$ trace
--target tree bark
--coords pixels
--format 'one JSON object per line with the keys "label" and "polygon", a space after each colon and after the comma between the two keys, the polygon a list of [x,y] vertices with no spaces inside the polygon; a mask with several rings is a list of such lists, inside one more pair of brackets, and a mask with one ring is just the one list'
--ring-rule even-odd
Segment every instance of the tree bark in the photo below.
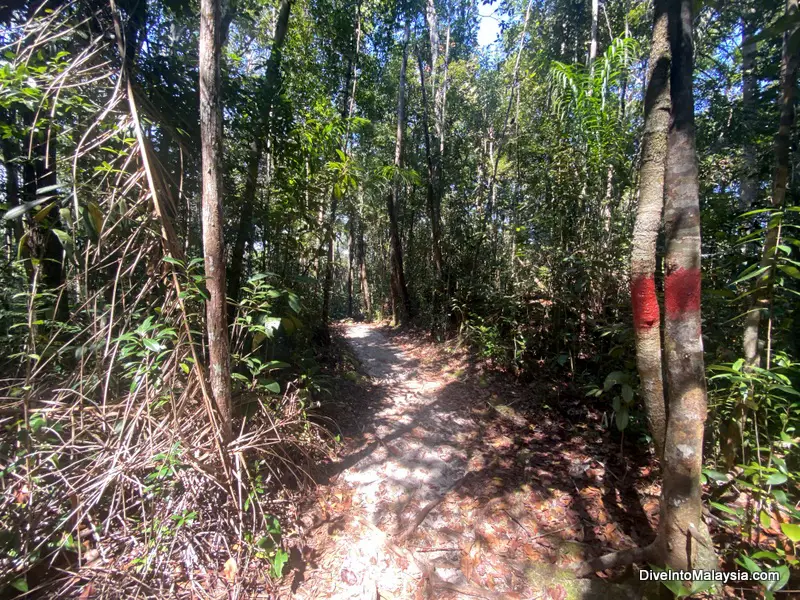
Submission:
{"label": "tree bark", "polygon": [[432,154],[428,120],[428,105],[423,64],[421,54],[418,52],[418,66],[420,77],[422,100],[422,113],[424,141],[428,174],[426,189],[426,196],[430,221],[431,221],[432,251],[435,273],[440,288],[443,283],[443,261],[440,244],[440,221],[437,198],[437,189],[439,188],[437,180],[437,170],[434,165]]}
{"label": "tree bark", "polygon": [[756,19],[754,19],[749,8],[746,8],[743,20],[742,53],[742,114],[745,131],[745,137],[743,147],[743,170],[739,203],[739,210],[744,211],[748,210],[755,202],[758,188],[756,151],[751,123],[756,115],[756,102],[757,82],[754,70],[757,46],[751,40],[757,29]]}
{"label": "tree bark", "polygon": [[206,285],[210,296],[206,304],[206,322],[210,368],[209,373],[211,391],[220,417],[222,442],[227,442],[232,436],[231,383],[226,301],[226,285],[222,209],[222,182],[223,133],[220,91],[221,19],[220,0],[201,0],[200,44],[199,53],[201,155],[202,175],[202,222]]}
{"label": "tree bark", "polygon": [[363,219],[359,218],[358,227],[358,251],[358,263],[360,287],[363,303],[364,317],[369,321],[372,317],[372,307],[367,274],[366,261],[366,251],[364,235],[364,223]]}
{"label": "tree bark", "polygon": [[[327,230],[327,260],[323,290],[322,317],[322,327],[328,327],[333,278],[335,233],[334,229],[337,215],[338,197],[334,191],[331,195],[331,210]],[[357,81],[357,61],[360,48],[361,30],[360,2],[357,7],[354,46],[354,53],[349,59],[346,79],[343,89],[343,99],[341,113],[343,119],[352,117],[355,107],[355,96]],[[349,147],[349,120],[348,120],[342,145],[343,151],[346,155]]]}
{"label": "tree bark", "polygon": [[438,66],[439,49],[438,20],[434,0],[426,0],[426,18],[428,29],[430,43],[431,61],[431,86],[435,98],[436,82],[436,77]]}
{"label": "tree bark", "polygon": [[355,262],[356,232],[355,214],[352,210],[349,216],[348,230],[349,234],[348,247],[348,277],[347,281],[348,303],[348,309],[347,314],[349,318],[353,318],[354,312],[354,266]]}
{"label": "tree bark", "polygon": [[[20,154],[19,140],[12,136],[2,139],[3,162],[6,178],[6,204],[11,208],[19,206],[20,196],[18,161]],[[10,258],[16,257],[18,245],[23,235],[22,219],[14,219],[7,222],[9,253]],[[15,110],[11,109],[0,109],[0,120],[13,127],[16,120]]]}
{"label": "tree bark", "polygon": [[[282,0],[273,38],[272,46],[261,91],[263,95],[264,106],[260,113],[256,136],[251,148],[248,161],[245,188],[243,196],[239,225],[231,259],[229,295],[235,304],[239,299],[245,249],[252,245],[253,229],[253,217],[259,166],[264,148],[270,135],[272,112],[275,96],[280,86],[280,68],[282,51],[287,32],[292,0]],[[231,316],[236,312],[231,310]]]}
{"label": "tree bark", "polygon": [[642,156],[639,177],[639,201],[633,235],[630,278],[637,360],[643,400],[657,455],[662,458],[666,426],[666,414],[662,370],[660,309],[656,292],[655,277],[657,258],[657,240],[661,222],[664,198],[664,181],[667,151],[667,136],[670,118],[670,51],[668,35],[668,0],[655,0],[651,49],[648,66],[648,82],[645,97],[644,132],[642,142]]}
{"label": "tree bark", "polygon": [[674,570],[715,569],[719,566],[708,529],[702,518],[701,479],[704,428],[707,412],[706,386],[701,325],[701,248],[698,167],[695,143],[693,72],[692,0],[672,0],[669,27],[672,58],[671,83],[672,119],[670,125],[665,180],[666,199],[665,204],[665,356],[669,410],[664,450],[659,546],[663,563]]}
{"label": "tree bark", "polygon": [[[794,122],[794,108],[798,70],[798,55],[790,51],[789,40],[796,27],[784,33],[780,80],[781,91],[779,99],[780,117],[779,125],[774,144],[775,160],[772,188],[772,207],[779,211],[785,204],[789,174],[791,133]],[[778,222],[780,218],[773,218],[769,223],[759,267],[765,271],[753,282],[752,305],[746,316],[743,343],[746,363],[751,366],[759,366],[761,357],[761,351],[759,342],[761,322],[769,307],[769,293],[774,276],[779,233]],[[798,10],[798,0],[786,0],[786,15],[795,15]]]}
{"label": "tree bark", "polygon": [[[396,174],[387,198],[387,208],[390,226],[392,275],[391,282],[393,313],[393,319],[395,323],[400,324],[405,323],[410,315],[410,299],[407,288],[403,266],[403,256],[396,211],[396,202],[399,190],[399,182]],[[406,18],[404,30],[403,52],[398,87],[397,127],[394,165],[396,169],[400,169],[402,165],[403,144],[405,124],[405,88],[408,54],[408,46],[410,35],[410,26]]]}
{"label": "tree bark", "polygon": [[[22,187],[21,194],[23,202],[30,203],[48,196],[57,203],[56,136],[53,130],[45,128],[45,131],[36,132],[35,113],[25,108],[22,112],[22,121],[30,137],[24,145],[30,148],[24,157],[22,171]],[[39,261],[40,277],[41,284],[49,290],[55,290],[61,286],[65,280],[63,247],[53,230],[61,228],[61,219],[58,203],[42,221],[35,219],[29,212],[26,218],[29,234],[26,247],[22,249],[25,260],[25,270],[31,282],[35,275],[35,261]],[[69,309],[66,294],[60,294],[52,317],[63,322],[69,319]],[[46,201],[41,208],[48,206]]]}
{"label": "tree bark", "polygon": [[587,62],[593,72],[594,68],[594,64],[597,54],[598,43],[597,38],[598,30],[599,8],[599,0],[591,0],[591,19],[590,42]]}
{"label": "tree bark", "polygon": [[[650,546],[613,554],[576,566],[579,575],[635,561],[646,561],[675,570],[717,570],[718,562],[708,529],[702,518],[701,478],[704,427],[707,413],[706,387],[701,326],[701,248],[698,167],[695,140],[693,80],[692,0],[656,0],[649,81],[645,99],[646,113],[641,174],[641,193],[632,263],[632,284],[635,327],[637,334],[637,361],[641,372],[644,358],[660,363],[660,353],[652,346],[658,338],[660,312],[655,290],[652,259],[644,251],[656,256],[655,235],[664,196],[665,248],[665,316],[664,355],[667,379],[667,418],[662,457],[663,478],[657,539]],[[671,102],[671,117],[666,142],[666,162],[663,161],[663,117]],[[643,331],[653,336],[644,352],[640,349]],[[643,387],[653,403],[664,402],[643,383]],[[663,189],[649,185],[663,180]],[[665,30],[669,44],[668,48],[663,47]],[[663,90],[669,88],[669,98],[663,97]],[[664,81],[664,71],[669,72],[669,81]],[[646,374],[653,365],[645,364]]]}

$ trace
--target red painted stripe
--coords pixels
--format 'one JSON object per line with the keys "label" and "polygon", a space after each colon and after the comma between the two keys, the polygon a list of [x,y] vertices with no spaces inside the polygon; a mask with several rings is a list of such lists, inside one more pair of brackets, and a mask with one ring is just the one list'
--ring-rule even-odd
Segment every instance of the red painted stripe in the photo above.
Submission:
{"label": "red painted stripe", "polygon": [[631,291],[633,311],[634,326],[637,331],[648,330],[659,324],[660,318],[660,311],[656,291],[654,278],[651,276],[638,276],[631,284]]}
{"label": "red painted stripe", "polygon": [[665,281],[665,305],[667,317],[671,319],[679,319],[686,314],[700,310],[701,300],[701,277],[699,269],[687,269],[679,268],[667,274]]}

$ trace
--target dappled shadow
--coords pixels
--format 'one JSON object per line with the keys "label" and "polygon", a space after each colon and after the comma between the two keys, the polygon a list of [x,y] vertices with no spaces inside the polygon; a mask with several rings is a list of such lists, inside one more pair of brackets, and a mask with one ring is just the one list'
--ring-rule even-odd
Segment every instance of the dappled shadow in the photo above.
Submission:
{"label": "dappled shadow", "polygon": [[359,359],[366,374],[375,379],[386,381],[401,381],[413,375],[413,369],[418,366],[419,362],[406,356],[377,329],[367,324],[354,324],[346,329],[345,335],[349,342],[358,348],[370,348],[368,352],[359,353]]}
{"label": "dappled shadow", "polygon": [[[441,359],[421,361],[405,354],[378,329],[365,325],[348,326],[347,339],[372,381],[347,385],[358,398],[360,418],[351,420],[349,452],[325,467],[323,481],[337,485],[338,496],[348,495],[347,504],[375,526],[430,562],[441,579],[455,584],[475,584],[502,592],[523,594],[546,593],[558,568],[609,551],[646,543],[652,536],[651,524],[632,482],[640,477],[639,468],[649,460],[645,453],[628,452],[637,459],[617,457],[618,446],[611,445],[598,417],[564,401],[555,409],[517,397],[507,400],[504,396],[516,393],[475,371],[475,364],[447,369]],[[572,582],[596,598],[598,582]]]}

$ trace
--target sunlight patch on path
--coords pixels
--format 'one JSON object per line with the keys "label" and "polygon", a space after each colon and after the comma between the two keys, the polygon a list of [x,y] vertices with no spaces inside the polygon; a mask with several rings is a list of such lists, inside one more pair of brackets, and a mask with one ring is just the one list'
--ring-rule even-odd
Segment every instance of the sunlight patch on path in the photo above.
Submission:
{"label": "sunlight patch on path", "polygon": [[[407,527],[421,507],[437,499],[467,472],[467,456],[457,440],[476,425],[459,411],[438,402],[437,395],[444,385],[444,381],[430,381],[418,372],[419,364],[387,339],[377,327],[363,324],[347,325],[345,336],[367,375],[371,377],[385,398],[368,423],[364,423],[366,439],[371,440],[371,450],[357,462],[341,474],[341,479],[353,490],[353,505],[358,506],[361,516],[377,529],[362,528],[361,539],[352,540],[344,561],[344,568],[367,581],[380,581],[382,589],[408,590],[419,573],[397,571],[396,565],[380,558],[382,542],[379,531],[392,535]],[[429,517],[431,524],[439,521],[435,508]],[[338,598],[359,597],[344,591]]]}

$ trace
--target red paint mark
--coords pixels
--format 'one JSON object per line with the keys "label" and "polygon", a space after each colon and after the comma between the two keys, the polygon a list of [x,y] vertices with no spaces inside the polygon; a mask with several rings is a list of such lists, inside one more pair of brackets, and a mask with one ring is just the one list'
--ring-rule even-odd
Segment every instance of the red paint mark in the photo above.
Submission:
{"label": "red paint mark", "polygon": [[631,284],[631,290],[634,324],[636,331],[647,330],[659,324],[660,318],[660,311],[656,291],[654,277],[642,275],[636,278]]}
{"label": "red paint mark", "polygon": [[688,269],[678,268],[667,275],[665,281],[665,305],[668,318],[673,319],[679,319],[688,313],[699,311],[701,302],[701,277],[699,269]]}

